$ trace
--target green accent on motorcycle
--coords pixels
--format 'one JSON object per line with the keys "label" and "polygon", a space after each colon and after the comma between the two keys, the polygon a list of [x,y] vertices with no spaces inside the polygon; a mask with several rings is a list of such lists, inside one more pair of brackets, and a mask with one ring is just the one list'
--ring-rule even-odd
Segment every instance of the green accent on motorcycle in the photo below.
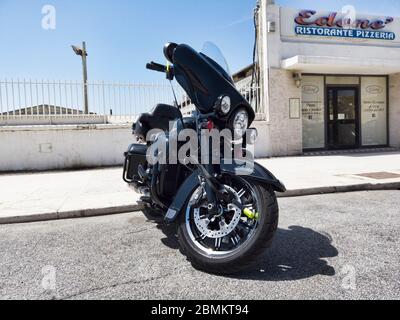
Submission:
{"label": "green accent on motorcycle", "polygon": [[250,219],[254,220],[258,220],[260,215],[259,214],[258,212],[254,212],[247,208],[246,207],[243,211],[243,214],[249,218]]}

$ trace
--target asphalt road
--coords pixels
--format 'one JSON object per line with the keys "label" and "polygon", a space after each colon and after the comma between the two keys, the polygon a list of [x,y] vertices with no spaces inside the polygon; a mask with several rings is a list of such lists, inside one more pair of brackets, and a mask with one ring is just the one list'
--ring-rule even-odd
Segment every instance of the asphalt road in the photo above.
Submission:
{"label": "asphalt road", "polygon": [[273,246],[260,260],[258,266],[249,271],[233,277],[223,277],[210,275],[194,270],[177,249],[177,243],[169,228],[162,228],[138,213],[83,219],[0,226],[0,298],[7,299],[234,299],[400,299],[400,191],[367,192],[280,199],[281,215],[281,224]]}

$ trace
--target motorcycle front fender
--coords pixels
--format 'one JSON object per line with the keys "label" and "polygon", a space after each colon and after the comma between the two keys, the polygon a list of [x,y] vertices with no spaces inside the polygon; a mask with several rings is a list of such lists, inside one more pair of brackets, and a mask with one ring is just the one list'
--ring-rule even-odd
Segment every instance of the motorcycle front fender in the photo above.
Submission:
{"label": "motorcycle front fender", "polygon": [[198,171],[194,171],[185,181],[181,186],[178,191],[175,198],[168,211],[166,215],[165,220],[168,224],[174,222],[185,207],[186,203],[188,200],[189,196],[193,194],[193,193],[199,185],[199,177],[200,173]]}
{"label": "motorcycle front fender", "polygon": [[235,162],[228,164],[224,161],[222,161],[221,168],[221,173],[245,177],[250,180],[256,181],[267,187],[271,186],[273,190],[281,193],[286,192],[286,188],[282,182],[278,179],[268,170],[256,162],[243,162],[239,165]]}

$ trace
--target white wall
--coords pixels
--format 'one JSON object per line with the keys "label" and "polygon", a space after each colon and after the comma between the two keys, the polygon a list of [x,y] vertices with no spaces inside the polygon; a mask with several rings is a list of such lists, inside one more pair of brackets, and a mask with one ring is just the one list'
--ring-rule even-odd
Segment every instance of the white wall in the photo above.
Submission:
{"label": "white wall", "polygon": [[[0,172],[75,169],[123,165],[123,154],[135,140],[131,133],[131,125],[60,125],[58,126],[28,126],[0,127]],[[256,122],[252,125],[259,130],[259,139],[256,146],[256,157],[263,157],[271,155],[266,151],[269,147],[268,126],[266,122]]]}
{"label": "white wall", "polygon": [[127,150],[128,145],[134,142],[129,125],[61,125],[54,126],[0,127],[0,171],[43,170],[80,168],[106,166],[119,165],[123,163],[123,152]]}
{"label": "white wall", "polygon": [[252,127],[256,128],[258,131],[258,138],[255,147],[255,157],[257,158],[261,158],[270,157],[271,155],[271,151],[272,145],[271,147],[270,128],[270,124],[266,121],[257,121],[252,124]]}

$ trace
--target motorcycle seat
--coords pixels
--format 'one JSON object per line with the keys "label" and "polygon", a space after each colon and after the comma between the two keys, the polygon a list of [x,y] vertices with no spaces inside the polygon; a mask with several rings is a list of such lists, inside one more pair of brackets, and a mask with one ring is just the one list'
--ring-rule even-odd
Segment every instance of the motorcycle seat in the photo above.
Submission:
{"label": "motorcycle seat", "polygon": [[179,109],[173,106],[164,104],[159,104],[150,112],[141,114],[135,126],[135,134],[140,137],[144,140],[148,132],[153,129],[159,129],[163,131],[168,131],[170,122],[181,118],[182,115]]}

